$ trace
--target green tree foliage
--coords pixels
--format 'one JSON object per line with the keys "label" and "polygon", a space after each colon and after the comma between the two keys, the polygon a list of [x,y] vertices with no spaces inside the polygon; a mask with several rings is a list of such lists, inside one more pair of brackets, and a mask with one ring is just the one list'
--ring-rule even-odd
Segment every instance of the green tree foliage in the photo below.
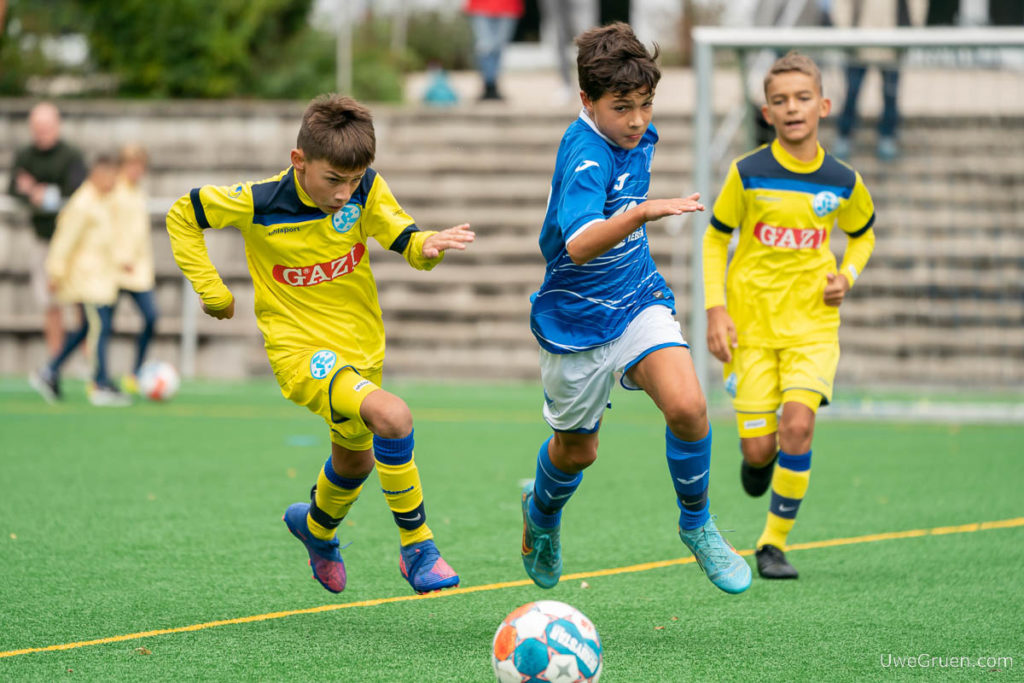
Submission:
{"label": "green tree foliage", "polygon": [[242,94],[261,94],[260,84],[267,75],[290,66],[281,61],[281,52],[289,52],[293,41],[307,30],[306,19],[313,0],[176,0],[172,2],[155,2],[151,0],[79,0],[76,4],[82,9],[88,25],[82,27],[88,35],[93,59],[99,69],[118,75],[121,94],[181,97],[227,97]]}

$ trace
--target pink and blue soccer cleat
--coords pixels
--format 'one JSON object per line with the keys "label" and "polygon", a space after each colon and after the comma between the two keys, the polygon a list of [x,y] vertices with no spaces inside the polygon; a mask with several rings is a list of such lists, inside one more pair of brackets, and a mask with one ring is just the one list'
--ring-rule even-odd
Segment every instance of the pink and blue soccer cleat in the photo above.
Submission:
{"label": "pink and blue soccer cleat", "polygon": [[421,594],[459,586],[459,576],[441,556],[433,540],[429,539],[420,542],[400,547],[400,570],[403,576],[417,593]]}
{"label": "pink and blue soccer cleat", "polygon": [[307,523],[307,514],[310,507],[310,503],[294,503],[286,509],[283,520],[292,534],[305,545],[309,556],[309,564],[312,568],[313,576],[324,588],[333,593],[339,593],[344,590],[346,583],[346,572],[343,560],[339,551],[339,540],[335,537],[328,542],[317,538],[310,533]]}

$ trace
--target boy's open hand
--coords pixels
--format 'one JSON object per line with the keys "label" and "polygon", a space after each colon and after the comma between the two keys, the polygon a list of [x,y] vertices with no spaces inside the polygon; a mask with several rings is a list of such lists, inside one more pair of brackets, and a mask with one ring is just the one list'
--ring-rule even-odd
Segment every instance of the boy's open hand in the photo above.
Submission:
{"label": "boy's open hand", "polygon": [[475,240],[475,233],[468,229],[470,224],[466,223],[436,233],[427,238],[423,243],[422,254],[425,258],[431,259],[436,258],[443,252],[449,249],[465,250],[468,244]]}
{"label": "boy's open hand", "polygon": [[227,307],[220,309],[209,309],[205,303],[201,304],[203,312],[212,317],[223,320],[224,319],[229,319],[233,317],[234,309],[234,300],[233,298]]}
{"label": "boy's open hand", "polygon": [[732,357],[732,350],[738,346],[737,332],[731,317],[724,306],[716,306],[707,310],[707,338],[708,348],[715,357],[723,363],[731,361]]}
{"label": "boy's open hand", "polygon": [[837,307],[843,302],[845,294],[850,288],[850,284],[848,280],[845,276],[840,274],[828,273],[826,276],[827,282],[824,291],[824,301],[826,305]]}
{"label": "boy's open hand", "polygon": [[667,216],[705,210],[704,205],[699,202],[700,194],[695,193],[685,198],[677,198],[649,200],[643,203],[645,222],[654,221]]}

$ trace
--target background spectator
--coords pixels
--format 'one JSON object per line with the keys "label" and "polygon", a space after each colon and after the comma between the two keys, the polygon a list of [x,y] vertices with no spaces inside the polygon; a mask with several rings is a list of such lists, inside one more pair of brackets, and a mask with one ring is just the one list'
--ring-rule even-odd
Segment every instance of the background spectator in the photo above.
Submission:
{"label": "background spectator", "polygon": [[465,11],[470,18],[474,39],[474,51],[476,60],[483,82],[483,90],[480,100],[503,100],[498,87],[498,80],[501,68],[502,53],[514,34],[517,23],[524,13],[524,0],[466,0]]}
{"label": "background spectator", "polygon": [[148,159],[146,151],[140,145],[127,145],[120,151],[118,180],[111,197],[114,239],[114,257],[120,290],[127,293],[134,301],[143,319],[143,327],[137,339],[135,360],[131,372],[122,383],[122,389],[130,393],[138,393],[136,377],[145,359],[146,352],[153,333],[158,315],[155,303],[155,282],[153,252],[147,198],[141,183],[147,169]]}
{"label": "background spectator", "polygon": [[44,334],[49,354],[54,354],[60,349],[63,339],[63,327],[60,308],[48,290],[44,264],[50,239],[54,233],[57,214],[67,199],[78,187],[86,177],[86,169],[82,155],[76,148],[62,140],[60,134],[60,114],[56,106],[48,102],[42,102],[33,107],[28,118],[31,143],[16,152],[10,173],[9,193],[26,204],[30,210],[35,239],[30,257],[30,274],[33,291],[40,306],[44,308]]}

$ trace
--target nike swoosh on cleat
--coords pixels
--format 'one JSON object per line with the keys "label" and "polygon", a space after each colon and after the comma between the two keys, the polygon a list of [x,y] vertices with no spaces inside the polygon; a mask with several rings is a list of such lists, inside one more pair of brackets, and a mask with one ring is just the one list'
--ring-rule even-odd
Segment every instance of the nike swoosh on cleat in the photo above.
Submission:
{"label": "nike swoosh on cleat", "polygon": [[709,470],[705,470],[704,472],[694,477],[690,478],[682,478],[678,477],[676,478],[681,484],[687,485],[695,483],[708,474]]}

